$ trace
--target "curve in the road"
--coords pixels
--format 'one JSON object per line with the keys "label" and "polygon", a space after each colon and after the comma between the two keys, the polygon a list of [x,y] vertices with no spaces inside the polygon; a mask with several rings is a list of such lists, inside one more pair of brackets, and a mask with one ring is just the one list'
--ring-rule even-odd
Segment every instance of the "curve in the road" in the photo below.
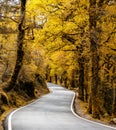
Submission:
{"label": "curve in the road", "polygon": [[[116,129],[112,127],[90,121],[82,118],[77,115],[76,114],[73,109],[73,104],[75,96],[75,93],[73,92],[56,85],[49,83],[48,82],[48,86],[52,92],[49,94],[44,96],[35,102],[28,105],[20,108],[14,111],[6,118],[5,123],[5,130],[86,130],[112,130]],[[71,107],[70,109],[70,105],[71,103]]]}
{"label": "curve in the road", "polygon": [[82,117],[75,113],[73,106],[75,98],[75,94],[72,100],[71,107],[71,109],[72,113],[78,118],[82,119],[91,123],[92,123],[106,127],[107,127],[111,129],[115,129],[116,130],[116,128],[111,126],[106,125],[98,122],[92,121],[88,119]]}

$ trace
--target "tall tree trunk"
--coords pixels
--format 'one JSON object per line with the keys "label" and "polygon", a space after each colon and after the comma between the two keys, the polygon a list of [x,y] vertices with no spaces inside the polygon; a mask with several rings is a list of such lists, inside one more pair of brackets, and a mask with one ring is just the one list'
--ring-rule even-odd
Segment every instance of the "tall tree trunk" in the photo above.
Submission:
{"label": "tall tree trunk", "polygon": [[[89,92],[88,89],[89,91],[88,87],[89,87],[88,83],[89,77],[89,68],[88,63],[85,63],[84,68],[84,81],[85,95],[85,101],[88,102],[88,97],[89,93],[88,95]],[[85,61],[86,62],[88,62],[88,56]]]}
{"label": "tall tree trunk", "polygon": [[79,57],[78,61],[79,65],[79,97],[83,102],[84,100],[84,57]]}
{"label": "tall tree trunk", "polygon": [[72,88],[75,88],[76,84],[75,83],[75,70],[73,69],[71,74],[70,85]]}
{"label": "tall tree trunk", "polygon": [[78,70],[79,74],[79,83],[78,81],[79,85],[79,100],[80,98],[83,102],[84,100],[84,57],[82,55],[84,50],[83,49],[83,44],[81,44],[81,45],[76,47],[77,49],[78,60],[79,68],[79,72]]}
{"label": "tall tree trunk", "polygon": [[61,74],[60,79],[60,83],[62,86],[63,80],[63,78]]}
{"label": "tall tree trunk", "polygon": [[49,82],[52,82],[52,76],[49,77]]}
{"label": "tall tree trunk", "polygon": [[59,83],[58,82],[58,78],[57,74],[54,75],[55,79],[55,84]]}
{"label": "tall tree trunk", "polygon": [[[111,82],[113,91],[113,95],[112,108],[112,116],[115,117],[116,117],[116,84],[114,82],[115,77],[116,76],[112,76]],[[113,69],[113,74],[116,75],[114,74],[115,72],[115,65]]]}
{"label": "tall tree trunk", "polygon": [[96,4],[97,6],[96,0],[90,0],[90,10],[89,15],[90,19],[89,17],[90,27],[90,47],[91,51],[92,65],[92,82],[91,86],[92,96],[92,113],[94,118],[100,118],[99,107],[100,103],[99,105],[99,97],[98,93],[99,87],[98,89],[99,85],[99,58],[98,49],[97,40],[96,27],[97,21],[96,16],[97,18],[96,8]]}
{"label": "tall tree trunk", "polygon": [[92,94],[90,92],[88,99],[88,111],[91,115],[92,113]]}
{"label": "tall tree trunk", "polygon": [[6,91],[9,91],[14,88],[15,85],[18,77],[18,75],[22,66],[24,53],[23,48],[23,43],[25,32],[24,28],[25,16],[26,2],[26,0],[21,0],[21,6],[20,17],[20,21],[18,27],[18,32],[19,30],[18,34],[18,38],[17,43],[18,41],[17,47],[18,45],[17,50],[17,57],[15,66],[13,74],[11,78],[11,80],[8,87],[7,89],[6,87]]}
{"label": "tall tree trunk", "polygon": [[64,85],[67,89],[68,87],[67,83],[68,79],[69,78],[65,77],[64,81]]}

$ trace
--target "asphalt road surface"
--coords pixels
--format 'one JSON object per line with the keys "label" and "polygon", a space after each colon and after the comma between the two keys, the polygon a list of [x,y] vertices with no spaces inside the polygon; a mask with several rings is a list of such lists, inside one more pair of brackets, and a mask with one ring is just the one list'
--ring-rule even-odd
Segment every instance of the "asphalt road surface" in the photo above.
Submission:
{"label": "asphalt road surface", "polygon": [[56,85],[49,83],[48,82],[48,86],[52,92],[49,94],[44,96],[35,102],[23,108],[17,110],[10,114],[5,121],[5,130],[113,130],[113,128],[104,126],[84,120],[81,118],[77,117],[72,113],[71,108],[71,103],[73,99],[74,95],[74,92],[67,90],[57,85]]}

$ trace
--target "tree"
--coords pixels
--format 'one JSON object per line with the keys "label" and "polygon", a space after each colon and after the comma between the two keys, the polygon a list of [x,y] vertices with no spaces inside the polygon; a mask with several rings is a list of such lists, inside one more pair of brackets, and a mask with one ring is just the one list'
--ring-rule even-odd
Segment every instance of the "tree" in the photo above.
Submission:
{"label": "tree", "polygon": [[99,75],[99,52],[98,45],[97,30],[96,31],[97,25],[97,20],[96,18],[97,14],[96,10],[97,6],[97,1],[95,0],[90,0],[90,10],[89,14],[90,18],[89,20],[90,24],[90,44],[91,54],[92,62],[91,60],[92,64],[92,83],[91,87],[92,95],[92,113],[94,118],[100,118],[100,113],[99,110],[100,112],[99,104],[100,106],[99,101],[98,93],[99,89],[99,84],[100,80]]}
{"label": "tree", "polygon": [[6,91],[9,91],[14,88],[15,85],[18,77],[18,75],[22,66],[23,58],[24,54],[23,47],[24,40],[25,30],[25,26],[23,25],[25,25],[24,21],[25,23],[25,18],[26,4],[26,0],[21,0],[21,6],[20,17],[20,21],[18,27],[18,32],[19,30],[18,35],[17,43],[18,41],[17,47],[18,45],[17,50],[17,57],[15,66],[13,74],[11,78],[11,80],[8,87],[7,86]]}
{"label": "tree", "polygon": [[[41,45],[44,49],[46,53],[48,63],[46,68],[47,72],[47,76],[50,81],[52,76],[52,81],[56,81],[57,84],[57,79],[61,79],[61,83],[65,82],[65,86],[71,87],[76,86],[79,88],[79,96],[81,100],[91,103],[88,104],[90,112],[92,113],[94,118],[100,118],[105,112],[112,113],[110,108],[105,106],[111,106],[106,104],[112,104],[112,108],[114,112],[115,98],[115,84],[114,80],[115,68],[114,62],[115,56],[115,28],[115,16],[114,11],[113,0],[95,0],[87,1],[85,0],[81,1],[75,0],[71,1],[67,0],[57,0],[59,1],[45,0],[42,4],[41,1],[30,0],[28,7],[29,11],[33,12],[32,14],[35,18],[35,24],[40,23],[38,24],[44,23],[41,29],[37,33],[35,38]],[[105,61],[107,56],[111,56],[109,61]],[[108,98],[112,102],[108,103]],[[41,22],[37,22],[38,19]],[[108,26],[108,28],[105,27]]]}

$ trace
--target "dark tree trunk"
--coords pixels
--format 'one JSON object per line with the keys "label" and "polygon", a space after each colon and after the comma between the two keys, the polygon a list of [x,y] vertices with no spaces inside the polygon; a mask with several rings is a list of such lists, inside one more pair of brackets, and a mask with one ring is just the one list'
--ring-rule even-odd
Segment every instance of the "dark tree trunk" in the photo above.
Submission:
{"label": "dark tree trunk", "polygon": [[67,76],[64,80],[64,85],[67,89],[68,88],[67,83],[68,79]]}
{"label": "dark tree trunk", "polygon": [[79,69],[78,73],[79,75],[79,79],[78,83],[79,87],[79,100],[80,98],[83,102],[84,100],[84,57],[82,55],[84,50],[83,45],[82,43],[81,45],[76,47],[77,49],[77,54],[78,58],[77,61],[78,59]]}
{"label": "dark tree trunk", "polygon": [[88,104],[88,111],[91,115],[92,113],[92,94],[89,95]]}
{"label": "dark tree trunk", "polygon": [[60,77],[60,83],[62,86],[63,81],[62,74]]}
{"label": "dark tree trunk", "polygon": [[113,91],[112,89],[113,93],[113,97],[112,106],[112,116],[115,117],[116,117],[116,87],[114,82],[115,78],[115,74],[114,73],[115,73],[115,69],[116,69],[114,65],[113,72],[114,76],[113,75],[111,81],[112,87]]}
{"label": "dark tree trunk", "polygon": [[58,80],[58,78],[56,74],[55,75],[55,84],[57,84]]}
{"label": "dark tree trunk", "polygon": [[50,82],[52,82],[52,76],[48,77],[50,78],[49,81]]}
{"label": "dark tree trunk", "polygon": [[96,0],[90,0],[90,10],[89,14],[90,20],[89,18],[90,30],[90,47],[91,51],[92,67],[92,82],[91,86],[92,96],[92,113],[94,118],[100,118],[100,114],[99,110],[100,112],[99,108],[100,110],[99,104],[100,106],[99,101],[99,97],[98,93],[99,87],[98,89],[99,85],[99,58],[97,41],[99,40],[97,40],[96,27],[97,21],[96,16],[97,18],[96,8],[96,4],[97,6]]}
{"label": "dark tree trunk", "polygon": [[88,102],[88,86],[85,86],[85,101]]}
{"label": "dark tree trunk", "polygon": [[101,118],[99,116],[99,104],[100,106],[99,101],[99,97],[98,93],[99,89],[99,79],[100,81],[99,76],[99,57],[97,53],[97,47],[96,43],[92,40],[91,41],[91,45],[92,59],[92,83],[91,87],[92,93],[92,107],[93,109],[92,114],[93,112],[93,117],[97,118]]}
{"label": "dark tree trunk", "polygon": [[6,87],[6,91],[9,91],[14,88],[15,85],[18,77],[18,75],[22,66],[24,53],[23,48],[23,41],[25,33],[24,27],[25,15],[26,1],[27,0],[21,0],[21,5],[20,18],[20,22],[18,26],[18,32],[19,30],[18,37],[18,41],[17,39],[18,44],[17,47],[18,45],[17,50],[17,57],[15,66],[13,74],[11,78],[11,80],[8,87],[7,89]]}
{"label": "dark tree trunk", "polygon": [[73,88],[77,87],[76,86],[75,79],[76,72],[73,68],[72,73],[72,74],[70,82],[70,86]]}
{"label": "dark tree trunk", "polygon": [[88,56],[86,60],[85,62],[86,62],[84,66],[84,79],[85,83],[84,81],[85,94],[85,101],[88,102],[88,98],[89,94],[88,95],[90,86],[88,85],[89,75],[89,67],[87,62],[89,61],[88,58]]}
{"label": "dark tree trunk", "polygon": [[50,81],[50,73],[51,67],[50,69],[49,65],[47,65],[46,70],[46,79],[49,83]]}
{"label": "dark tree trunk", "polygon": [[79,100],[80,98],[83,102],[84,100],[84,57],[80,57],[78,60],[79,66]]}
{"label": "dark tree trunk", "polygon": [[48,74],[47,73],[45,74],[46,80],[47,82],[48,79]]}

